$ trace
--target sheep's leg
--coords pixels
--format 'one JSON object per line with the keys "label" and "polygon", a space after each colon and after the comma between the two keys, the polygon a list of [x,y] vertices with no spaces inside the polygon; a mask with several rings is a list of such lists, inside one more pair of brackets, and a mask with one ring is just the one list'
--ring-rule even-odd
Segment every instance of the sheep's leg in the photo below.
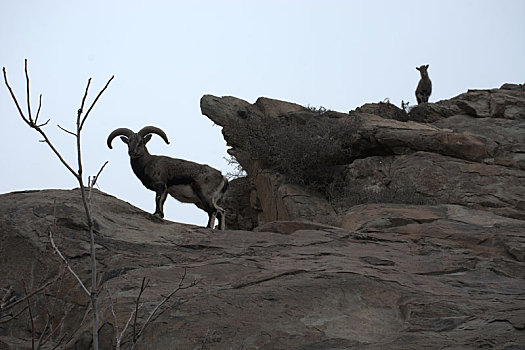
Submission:
{"label": "sheep's leg", "polygon": [[[207,228],[214,228],[215,222],[217,218],[219,221],[218,230],[225,230],[225,222],[224,209],[217,204],[218,196],[222,195],[222,191],[214,190],[210,188],[206,188],[207,192],[204,192],[202,187],[196,182],[192,183],[192,188],[195,194],[199,199],[198,207],[202,209],[208,213],[209,218]],[[224,187],[224,183],[222,186]]]}
{"label": "sheep's leg", "polygon": [[163,210],[164,204],[168,196],[168,191],[166,190],[163,195],[161,199],[160,208],[162,213],[162,217],[164,217],[164,213]]}
{"label": "sheep's leg", "polygon": [[163,206],[168,194],[167,187],[165,184],[160,183],[155,185],[154,185],[156,196],[156,207],[154,215],[156,215],[162,218],[164,217],[163,208]]}
{"label": "sheep's leg", "polygon": [[192,182],[192,188],[195,194],[199,199],[200,202],[198,206],[202,209],[208,213],[209,218],[207,228],[213,228],[214,223],[216,218],[217,212],[213,204],[209,198],[204,194],[201,187],[197,182]]}
{"label": "sheep's leg", "polygon": [[219,230],[225,230],[225,213],[223,209],[221,207],[221,209],[217,211],[217,216],[219,223]]}
{"label": "sheep's leg", "polygon": [[212,213],[208,213],[209,219],[208,223],[207,228],[212,228],[213,230],[215,222],[217,214],[215,213],[217,212],[210,212]]}

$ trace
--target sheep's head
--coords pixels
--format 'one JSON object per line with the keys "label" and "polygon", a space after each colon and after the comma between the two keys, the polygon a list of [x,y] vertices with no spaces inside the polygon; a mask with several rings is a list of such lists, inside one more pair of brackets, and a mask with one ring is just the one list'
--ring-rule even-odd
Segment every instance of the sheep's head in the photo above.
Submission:
{"label": "sheep's head", "polygon": [[152,126],[147,126],[142,129],[139,132],[135,133],[131,130],[127,128],[119,128],[115,130],[108,136],[107,143],[108,147],[112,150],[112,141],[116,136],[120,136],[121,140],[128,145],[128,153],[131,158],[138,158],[142,156],[146,153],[146,143],[152,138],[152,134],[156,134],[162,137],[167,144],[169,144],[168,138],[164,132],[159,128]]}
{"label": "sheep's head", "polygon": [[420,71],[422,77],[423,76],[428,75],[427,70],[429,66],[428,63],[427,65],[423,65],[419,67],[416,67],[417,70]]}

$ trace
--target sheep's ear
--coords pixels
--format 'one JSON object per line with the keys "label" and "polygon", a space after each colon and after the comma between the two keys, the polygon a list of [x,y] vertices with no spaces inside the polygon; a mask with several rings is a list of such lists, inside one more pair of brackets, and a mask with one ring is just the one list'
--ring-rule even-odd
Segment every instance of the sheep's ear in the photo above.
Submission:
{"label": "sheep's ear", "polygon": [[144,144],[148,143],[152,137],[152,136],[153,135],[149,134],[145,136],[144,137]]}
{"label": "sheep's ear", "polygon": [[420,71],[420,67],[416,67],[416,70]]}
{"label": "sheep's ear", "polygon": [[127,137],[123,136],[120,136],[120,139],[126,144],[128,144],[129,141]]}
{"label": "sheep's ear", "polygon": [[430,68],[429,67],[428,63],[426,66],[426,69]]}

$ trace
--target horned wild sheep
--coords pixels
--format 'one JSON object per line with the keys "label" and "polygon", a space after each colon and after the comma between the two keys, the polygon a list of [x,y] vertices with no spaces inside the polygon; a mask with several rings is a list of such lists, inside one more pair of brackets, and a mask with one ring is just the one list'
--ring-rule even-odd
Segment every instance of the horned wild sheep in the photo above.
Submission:
{"label": "horned wild sheep", "polygon": [[158,135],[169,145],[168,137],[161,129],[153,126],[146,126],[136,133],[127,128],[119,128],[115,130],[108,136],[107,143],[108,147],[112,150],[112,141],[116,136],[120,136],[121,140],[128,145],[128,149],[132,170],[146,188],[156,193],[156,207],[154,215],[164,218],[163,206],[168,194],[180,201],[186,203],[193,203],[198,207],[208,213],[209,218],[207,228],[213,228],[217,217],[219,224],[218,229],[225,230],[225,210],[218,205],[228,186],[228,181],[219,171],[207,165],[200,164],[189,161],[165,156],[151,155],[146,148],[146,144],[151,138],[153,133]]}
{"label": "horned wild sheep", "polygon": [[415,93],[418,104],[428,102],[429,97],[432,91],[432,84],[427,72],[429,65],[423,65],[415,68],[420,72],[421,78],[416,89]]}

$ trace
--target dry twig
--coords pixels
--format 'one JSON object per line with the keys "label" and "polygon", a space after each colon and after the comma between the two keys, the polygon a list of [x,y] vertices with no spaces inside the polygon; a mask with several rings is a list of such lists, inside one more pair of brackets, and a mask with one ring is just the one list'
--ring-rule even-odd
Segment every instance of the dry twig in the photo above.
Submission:
{"label": "dry twig", "polygon": [[137,343],[144,331],[151,321],[153,317],[158,310],[163,305],[176,293],[181,290],[190,288],[196,285],[199,282],[196,280],[185,286],[183,285],[187,273],[187,269],[185,268],[178,285],[166,296],[164,298],[161,302],[158,303],[150,313],[148,317],[142,326],[135,339],[132,346],[131,350],[135,349]]}
{"label": "dry twig", "polygon": [[142,294],[149,284],[149,278],[147,281],[145,276],[143,278],[140,291],[136,300],[135,311],[134,321],[133,326],[133,343],[135,343],[137,339],[136,334],[137,336],[136,330],[137,318],[139,306],[139,302]]}
{"label": "dry twig", "polygon": [[31,334],[32,350],[35,350],[35,332],[34,319],[32,311],[32,309],[30,301],[30,296],[28,296],[27,288],[25,282],[26,281],[22,281],[26,298],[27,306],[29,313],[31,328]]}
{"label": "dry twig", "polygon": [[73,269],[67,260],[56,245],[53,236],[51,229],[49,232],[49,238],[52,246],[55,251],[59,256],[64,263],[67,268],[70,272],[77,280],[79,284],[84,291],[89,297],[91,294],[78,275]]}
{"label": "dry twig", "polygon": [[15,301],[4,306],[0,311],[6,311],[25,301],[27,297],[28,298],[32,297],[32,296],[45,290],[52,284],[56,282],[61,276],[61,275],[58,276],[54,278],[55,279],[50,280],[40,287],[24,296],[24,297]]}
{"label": "dry twig", "polygon": [[13,297],[13,290],[12,286],[8,286],[8,287],[3,296],[0,302],[0,313],[6,304],[7,305]]}
{"label": "dry twig", "polygon": [[[55,297],[51,312],[48,307],[48,300],[46,297],[46,307],[47,311],[46,316],[46,323],[42,331],[37,344],[36,347],[37,350],[41,348],[41,346],[45,345],[49,340],[60,328],[66,316],[67,312],[64,312],[64,314],[58,323],[58,324],[54,325],[53,322],[55,312],[58,298],[55,295]],[[59,274],[60,276],[60,283],[58,289],[55,293],[60,293],[62,286],[63,278],[65,271],[63,268]],[[49,333],[46,337],[46,333],[48,329],[48,327],[50,329]],[[57,347],[60,343],[60,340],[57,345]]]}
{"label": "dry twig", "polygon": [[115,327],[115,328],[116,350],[120,350],[121,343],[126,331],[129,326],[129,325],[135,314],[136,310],[133,310],[130,315],[124,327],[120,333],[119,331],[118,320],[114,309],[114,305],[113,300],[108,291],[110,301],[111,303],[110,308],[114,319]]}

